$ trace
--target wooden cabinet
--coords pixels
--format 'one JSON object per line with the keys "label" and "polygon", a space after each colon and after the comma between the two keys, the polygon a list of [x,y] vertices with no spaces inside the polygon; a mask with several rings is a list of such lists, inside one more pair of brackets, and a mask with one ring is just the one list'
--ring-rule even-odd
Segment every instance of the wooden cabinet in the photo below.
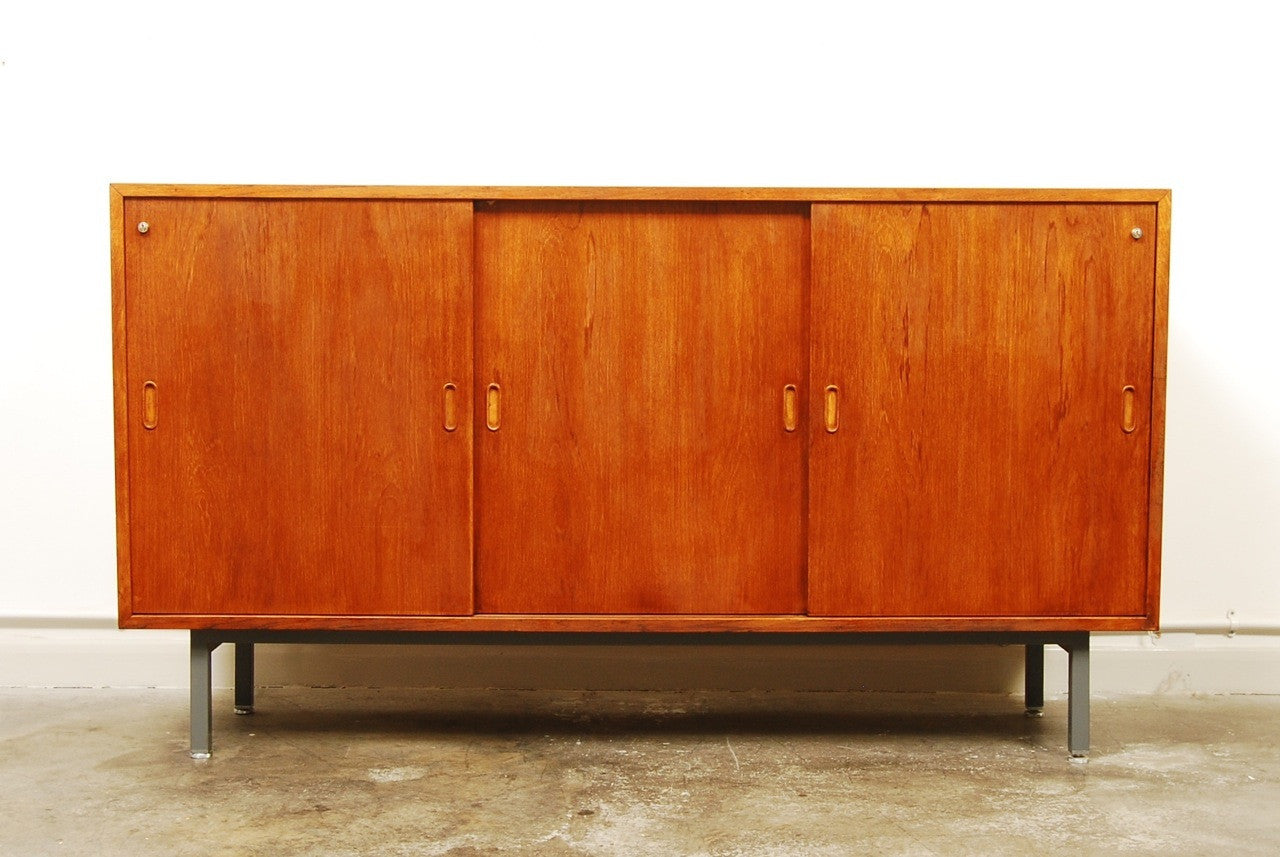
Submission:
{"label": "wooden cabinet", "polygon": [[1109,630],[1153,628],[1157,622],[1169,195],[1152,191],[931,191],[492,188],[337,188],[117,186],[112,188],[120,613],[123,627],[417,630]]}

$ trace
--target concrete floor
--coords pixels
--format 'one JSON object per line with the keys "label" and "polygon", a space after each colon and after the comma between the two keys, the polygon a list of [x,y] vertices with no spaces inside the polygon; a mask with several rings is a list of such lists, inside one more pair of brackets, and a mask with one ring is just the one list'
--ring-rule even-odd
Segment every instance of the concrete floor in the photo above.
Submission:
{"label": "concrete floor", "polygon": [[0,690],[0,854],[167,855],[602,855],[1089,854],[1272,855],[1280,850],[1280,697],[1131,697],[1093,700],[1093,757],[1085,764],[1071,763],[1065,751],[1065,702],[1050,700],[1043,720],[1026,719],[1015,698],[990,695],[740,692],[395,691],[260,689],[256,715],[235,717],[228,691],[216,695],[214,758],[198,762],[186,757],[186,692],[167,690]]}

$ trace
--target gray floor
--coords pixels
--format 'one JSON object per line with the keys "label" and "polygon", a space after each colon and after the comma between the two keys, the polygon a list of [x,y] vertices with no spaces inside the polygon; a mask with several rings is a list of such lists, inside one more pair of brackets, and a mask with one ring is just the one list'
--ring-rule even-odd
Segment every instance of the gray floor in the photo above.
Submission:
{"label": "gray floor", "polygon": [[1094,754],[1086,764],[1070,763],[1065,752],[1065,702],[1050,700],[1044,719],[1025,719],[1018,699],[992,695],[757,692],[656,693],[536,691],[260,689],[256,715],[234,717],[229,692],[217,694],[213,759],[197,762],[186,757],[186,693],[166,690],[0,690],[0,854],[596,855],[1093,854],[1277,854],[1280,850],[1280,697],[1133,697],[1093,700]]}

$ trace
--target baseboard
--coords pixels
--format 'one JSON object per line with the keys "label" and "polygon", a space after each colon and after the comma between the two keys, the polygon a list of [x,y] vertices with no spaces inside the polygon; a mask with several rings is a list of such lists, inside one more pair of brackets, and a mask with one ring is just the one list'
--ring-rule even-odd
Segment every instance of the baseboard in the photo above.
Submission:
{"label": "baseboard", "polygon": [[[919,691],[1014,693],[1021,691],[1021,647],[1011,646],[838,646],[834,645],[722,646],[654,646],[440,646],[308,645],[259,647],[257,677],[260,685],[383,687],[541,687],[561,689],[724,689]],[[116,630],[95,619],[78,627],[74,621],[5,627],[0,619],[0,687],[185,687],[189,681],[186,632]],[[1093,637],[1092,691],[1099,694],[1280,694],[1280,634],[1188,634],[1100,634]],[[1060,650],[1046,650],[1046,692],[1052,695],[1066,692],[1066,657]],[[221,688],[231,684],[231,646],[215,651],[214,683]]]}

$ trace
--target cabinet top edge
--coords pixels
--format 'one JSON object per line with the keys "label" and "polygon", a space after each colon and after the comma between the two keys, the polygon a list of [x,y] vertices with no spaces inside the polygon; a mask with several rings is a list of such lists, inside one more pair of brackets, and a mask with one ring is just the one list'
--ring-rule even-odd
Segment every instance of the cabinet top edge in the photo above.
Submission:
{"label": "cabinet top edge", "polygon": [[545,186],[440,186],[145,184],[115,183],[110,186],[111,194],[127,198],[158,198],[351,199],[567,201],[826,202],[1069,202],[1154,203],[1163,201],[1172,194],[1168,189],[941,188],[633,187]]}

